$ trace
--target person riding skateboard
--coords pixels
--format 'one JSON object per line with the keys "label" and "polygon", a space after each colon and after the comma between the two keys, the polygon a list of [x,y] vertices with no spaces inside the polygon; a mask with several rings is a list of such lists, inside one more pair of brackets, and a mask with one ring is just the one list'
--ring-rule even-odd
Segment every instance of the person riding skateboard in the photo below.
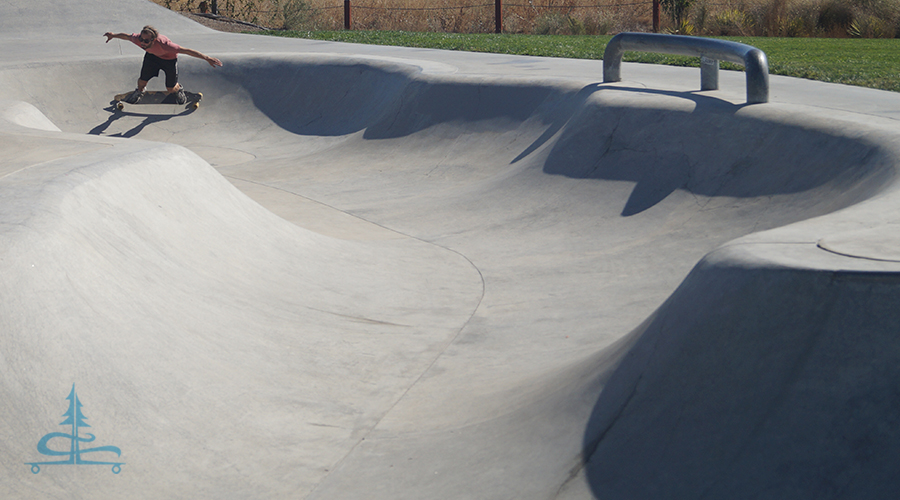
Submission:
{"label": "person riding skateboard", "polygon": [[106,44],[113,38],[130,41],[145,51],[141,72],[137,83],[137,87],[124,101],[131,104],[137,104],[143,95],[149,80],[158,75],[160,70],[165,71],[167,92],[176,94],[176,101],[180,104],[187,102],[183,87],[178,83],[177,60],[178,54],[183,54],[204,60],[214,67],[220,67],[224,65],[219,59],[205,55],[198,51],[180,46],[161,34],[153,27],[148,25],[143,28],[139,34],[133,34],[105,32]]}

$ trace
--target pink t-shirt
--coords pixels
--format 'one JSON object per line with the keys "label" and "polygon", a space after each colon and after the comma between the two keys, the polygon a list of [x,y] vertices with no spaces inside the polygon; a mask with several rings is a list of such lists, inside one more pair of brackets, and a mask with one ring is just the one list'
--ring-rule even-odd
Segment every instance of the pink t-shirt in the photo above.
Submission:
{"label": "pink t-shirt", "polygon": [[[180,47],[165,36],[160,34],[146,51],[163,59],[168,60],[176,59],[179,51]],[[143,49],[140,44],[140,34],[136,34],[132,33],[130,39],[130,41]]]}

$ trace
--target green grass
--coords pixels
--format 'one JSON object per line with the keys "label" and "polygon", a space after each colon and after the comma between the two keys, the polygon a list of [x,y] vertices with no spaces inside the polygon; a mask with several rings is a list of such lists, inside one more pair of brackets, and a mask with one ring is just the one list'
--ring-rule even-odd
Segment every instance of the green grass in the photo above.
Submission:
{"label": "green grass", "polygon": [[816,80],[895,91],[900,91],[900,40],[892,39],[855,39],[775,38],[753,37],[751,38],[729,38],[729,39],[752,45],[762,50],[767,54],[771,74],[791,76]]}
{"label": "green grass", "polygon": [[[770,74],[789,76],[900,92],[900,40],[892,39],[777,38],[757,37],[720,37],[754,46],[764,51],[768,57]],[[603,52],[611,36],[574,36],[491,34],[470,34],[364,31],[268,31],[268,35],[357,43],[524,55],[593,59],[602,59]],[[629,53],[624,56],[625,61],[684,66],[699,66],[699,58],[647,53]],[[743,69],[738,65],[723,63],[722,69]]]}

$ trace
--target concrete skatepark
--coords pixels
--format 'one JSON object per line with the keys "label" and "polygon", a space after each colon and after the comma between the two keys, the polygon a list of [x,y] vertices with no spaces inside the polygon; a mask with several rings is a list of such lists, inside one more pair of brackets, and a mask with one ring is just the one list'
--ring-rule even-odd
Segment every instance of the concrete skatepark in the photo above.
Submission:
{"label": "concrete skatepark", "polygon": [[[900,296],[897,171],[900,148],[900,94],[772,76],[770,103],[745,105],[743,73],[722,71],[720,91],[698,91],[698,69],[623,64],[623,82],[602,85],[602,63],[317,42],[215,32],[142,0],[37,1],[0,3],[0,281],[1,498],[307,498],[312,499],[885,498],[897,491]],[[143,53],[135,46],[102,38],[106,30],[133,32],[150,23],[180,44],[222,59],[224,68],[180,57],[181,82],[205,96],[197,112],[114,110],[111,96],[133,89]],[[50,433],[64,433],[77,405],[83,442],[58,436],[43,442],[59,455],[41,454],[38,445]],[[72,457],[76,441],[82,449],[116,446],[78,455],[83,463],[46,464]]]}

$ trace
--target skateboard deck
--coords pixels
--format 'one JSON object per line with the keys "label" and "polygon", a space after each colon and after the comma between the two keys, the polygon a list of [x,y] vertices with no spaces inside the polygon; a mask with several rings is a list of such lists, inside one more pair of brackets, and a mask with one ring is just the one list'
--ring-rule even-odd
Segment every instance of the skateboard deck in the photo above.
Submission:
{"label": "skateboard deck", "polygon": [[[135,104],[126,103],[123,99],[130,95],[133,92],[128,92],[117,94],[114,98],[117,110],[122,110],[127,106],[139,106],[159,104],[178,105],[175,93],[169,93],[165,91],[146,91],[139,102]],[[202,97],[202,93],[196,93],[185,91],[185,95],[187,99],[183,106],[187,108],[195,109],[199,108]]]}

